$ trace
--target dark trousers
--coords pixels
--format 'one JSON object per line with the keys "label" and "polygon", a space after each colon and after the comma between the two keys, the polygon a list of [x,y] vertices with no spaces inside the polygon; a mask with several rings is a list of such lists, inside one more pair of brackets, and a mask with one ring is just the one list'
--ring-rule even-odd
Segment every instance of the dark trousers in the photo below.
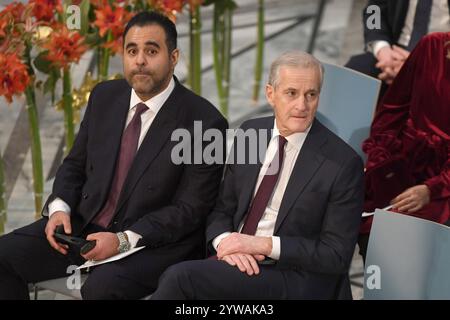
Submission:
{"label": "dark trousers", "polygon": [[[349,60],[345,65],[345,67],[349,68],[375,78],[378,78],[378,76],[381,72],[381,70],[375,67],[377,60],[372,53],[367,52],[362,54],[352,56]],[[379,103],[386,92],[389,86],[384,82],[382,82],[380,89],[377,105],[377,109],[379,104]]]}
{"label": "dark trousers", "polygon": [[351,299],[350,287],[347,280],[346,284],[348,292],[339,287],[345,284],[340,281],[334,281],[322,275],[313,278],[305,273],[292,270],[281,270],[272,265],[260,265],[260,274],[249,276],[239,270],[236,266],[232,266],[223,261],[207,259],[183,262],[170,267],[164,272],[159,281],[158,288],[151,297],[152,300],[204,300],[211,299],[216,300],[220,299],[235,300],[256,299]]}
{"label": "dark trousers", "polygon": [[[68,276],[67,269],[70,265],[81,265],[84,259],[76,252],[71,252],[66,256],[62,255],[51,247],[46,239],[44,230],[47,220],[41,219],[30,225],[0,237],[0,300],[7,299],[29,299],[28,284],[60,277]],[[159,276],[164,270],[166,266],[156,263],[152,257],[153,251],[144,249],[124,259],[95,267],[90,272],[88,278],[82,287],[81,292],[84,299],[138,299],[152,293],[156,288]],[[91,233],[88,228],[87,233]]]}

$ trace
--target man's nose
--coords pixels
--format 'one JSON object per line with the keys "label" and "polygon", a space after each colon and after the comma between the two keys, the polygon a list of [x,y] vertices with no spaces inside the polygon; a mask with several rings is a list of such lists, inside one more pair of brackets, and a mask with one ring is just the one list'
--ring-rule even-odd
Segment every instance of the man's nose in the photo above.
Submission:
{"label": "man's nose", "polygon": [[300,111],[306,111],[307,109],[307,103],[305,99],[305,97],[300,95],[295,101],[295,103],[294,108]]}
{"label": "man's nose", "polygon": [[135,61],[137,65],[145,65],[146,63],[146,59],[145,55],[143,51],[140,51],[136,56],[136,57]]}

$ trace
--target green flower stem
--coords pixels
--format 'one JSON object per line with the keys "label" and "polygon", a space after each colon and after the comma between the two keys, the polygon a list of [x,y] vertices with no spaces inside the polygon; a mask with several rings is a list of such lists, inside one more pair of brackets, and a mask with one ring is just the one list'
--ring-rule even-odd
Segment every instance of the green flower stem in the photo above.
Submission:
{"label": "green flower stem", "polygon": [[216,83],[219,100],[220,109],[223,115],[226,117],[228,116],[229,92],[230,72],[231,67],[232,27],[232,9],[222,7],[216,4],[215,3],[214,10],[213,37],[213,51],[214,67],[216,79]]}
{"label": "green flower stem", "polygon": [[222,51],[222,44],[221,37],[223,25],[223,17],[217,5],[215,5],[214,8],[213,33],[213,60],[215,73],[216,85],[219,99],[219,103],[222,114],[224,111],[222,105],[223,98],[224,94],[222,83],[222,59],[221,55]]}
{"label": "green flower stem", "polygon": [[189,84],[192,90],[199,95],[201,95],[201,75],[202,77],[201,70],[201,19],[200,6],[196,6],[190,13],[190,54],[189,77]]}
{"label": "green flower stem", "polygon": [[71,81],[70,66],[64,68],[63,75],[63,106],[64,114],[65,136],[65,156],[69,153],[73,145],[74,139],[74,122],[72,102],[73,102],[71,91],[72,91]]}
{"label": "green flower stem", "polygon": [[[111,49],[101,47],[103,48],[99,48],[98,53],[98,76],[101,81],[103,81],[107,80],[108,76],[109,68],[109,64],[111,53]],[[107,33],[106,38],[106,42],[109,42],[113,40],[113,36],[111,31],[110,29]]]}
{"label": "green flower stem", "polygon": [[254,79],[253,96],[253,100],[255,104],[258,102],[261,82],[262,76],[263,62],[264,40],[264,0],[259,0],[258,13],[258,17],[257,40],[257,44],[255,68]]}
{"label": "green flower stem", "polygon": [[35,202],[35,217],[37,220],[41,216],[43,192],[43,180],[44,182],[43,174],[42,153],[40,136],[39,129],[39,124],[38,115],[35,96],[33,84],[30,84],[25,91],[30,130],[31,144],[32,167],[33,173],[33,183]]}
{"label": "green flower stem", "polygon": [[4,233],[5,229],[4,226],[6,222],[7,218],[7,206],[5,196],[5,187],[4,174],[3,159],[1,155],[0,156],[0,235]]}
{"label": "green flower stem", "polygon": [[223,106],[223,113],[226,117],[228,114],[229,92],[230,75],[231,71],[231,58],[232,36],[232,10],[226,9],[224,13],[224,30],[223,61],[223,85],[224,89]]}

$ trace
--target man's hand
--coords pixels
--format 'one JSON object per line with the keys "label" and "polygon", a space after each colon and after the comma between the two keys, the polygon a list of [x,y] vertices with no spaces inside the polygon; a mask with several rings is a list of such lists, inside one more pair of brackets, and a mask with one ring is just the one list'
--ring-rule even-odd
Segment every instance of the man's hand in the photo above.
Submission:
{"label": "man's hand", "polygon": [[241,272],[247,273],[250,276],[259,274],[259,267],[257,262],[265,259],[264,255],[255,255],[255,256],[248,254],[240,254],[237,253],[233,254],[227,255],[220,259],[226,262],[232,266],[237,266]]}
{"label": "man's hand", "polygon": [[225,256],[238,253],[240,254],[269,256],[272,251],[272,237],[262,237],[252,236],[244,234],[234,232],[232,233],[221,241],[217,249],[217,256],[220,260]]}
{"label": "man's hand", "polygon": [[381,48],[378,52],[376,57],[378,61],[376,65],[376,67],[382,70],[383,70],[388,67],[391,67],[394,60],[393,57],[393,50],[390,46],[386,46],[386,47]]}
{"label": "man's hand", "polygon": [[389,46],[387,46],[380,49],[377,54],[377,59],[378,61],[376,65],[377,69],[378,67],[382,71],[378,76],[379,79],[386,82],[386,83],[390,84],[395,77],[394,68],[394,56],[393,58],[394,53],[393,49]]}
{"label": "man's hand", "polygon": [[61,211],[57,211],[51,215],[51,217],[47,223],[45,229],[46,237],[50,245],[56,250],[65,255],[67,255],[68,245],[58,243],[54,237],[54,231],[58,225],[64,225],[64,230],[66,234],[71,234],[72,230],[71,229],[70,215],[68,213]]}
{"label": "man's hand", "polygon": [[418,211],[430,202],[430,192],[429,188],[425,185],[418,185],[408,189],[399,195],[391,201],[393,208],[399,210],[397,211],[411,213]]}
{"label": "man's hand", "polygon": [[379,79],[385,82],[390,85],[393,81],[397,75],[410,53],[410,52],[398,46],[394,45],[392,48],[386,47],[382,48],[379,52],[377,57],[379,61],[375,66],[379,68],[383,71],[378,75]]}
{"label": "man's hand", "polygon": [[393,44],[392,51],[392,58],[396,61],[404,62],[409,56],[410,52],[398,46],[394,45]]}
{"label": "man's hand", "polygon": [[81,256],[87,260],[95,260],[97,261],[106,259],[114,255],[118,254],[119,240],[115,233],[107,232],[100,232],[98,233],[94,233],[87,236],[86,240],[96,240],[96,244],[94,248],[90,251],[84,255]]}

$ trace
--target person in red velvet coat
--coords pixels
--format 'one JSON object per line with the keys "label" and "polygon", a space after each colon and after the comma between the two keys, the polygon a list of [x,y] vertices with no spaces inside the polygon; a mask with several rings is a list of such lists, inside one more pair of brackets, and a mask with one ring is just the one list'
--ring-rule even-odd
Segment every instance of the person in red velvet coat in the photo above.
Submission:
{"label": "person in red velvet coat", "polygon": [[[379,199],[388,196],[393,207],[393,211],[445,224],[450,219],[450,32],[430,34],[422,38],[407,60],[382,101],[372,124],[370,137],[363,143],[363,149],[367,156],[366,170],[365,211],[372,211],[376,208],[383,208],[384,204]],[[372,222],[372,217],[362,219],[359,242],[361,254],[365,260],[368,237]],[[399,188],[399,184],[404,183],[406,187],[398,192],[394,188]],[[385,183],[389,177],[394,177],[390,183]]]}

